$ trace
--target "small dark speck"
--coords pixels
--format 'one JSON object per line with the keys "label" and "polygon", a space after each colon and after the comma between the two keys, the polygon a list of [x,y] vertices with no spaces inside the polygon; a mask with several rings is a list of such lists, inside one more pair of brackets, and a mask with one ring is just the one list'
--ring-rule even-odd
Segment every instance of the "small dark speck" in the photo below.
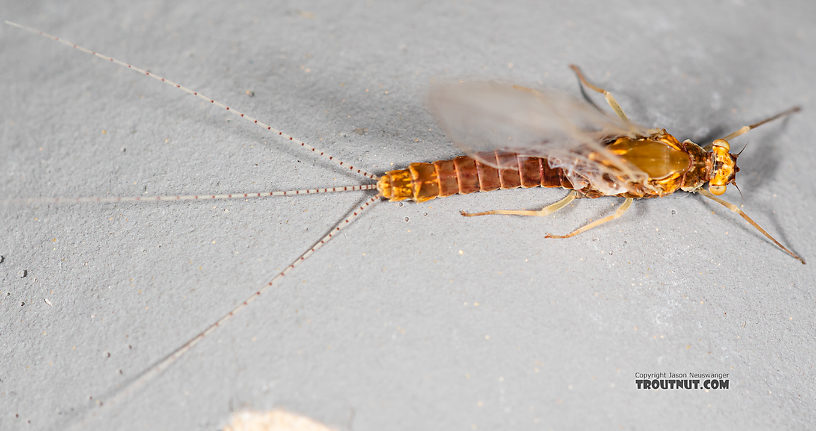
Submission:
{"label": "small dark speck", "polygon": [[671,211],[672,215],[678,214],[677,213],[677,211],[673,209]]}
{"label": "small dark speck", "polygon": [[25,306],[25,302],[21,302],[21,307],[24,306]]}
{"label": "small dark speck", "polygon": [[405,217],[404,220],[407,222],[409,222],[409,217]]}
{"label": "small dark speck", "polygon": [[122,147],[121,150],[121,152],[125,153],[126,151],[126,147]]}
{"label": "small dark speck", "polygon": [[4,262],[5,258],[4,256],[0,255],[0,263]]}
{"label": "small dark speck", "polygon": [[118,370],[119,374],[122,375],[123,375],[123,370],[119,369],[121,370]]}
{"label": "small dark speck", "polygon": [[111,357],[111,353],[110,352],[106,352],[105,355],[106,358],[110,358]]}
{"label": "small dark speck", "polygon": [[133,346],[132,345],[128,345],[128,348],[132,350],[133,348]]}
{"label": "small dark speck", "polygon": [[399,207],[403,207],[404,205],[404,203],[400,202],[399,205]]}
{"label": "small dark speck", "polygon": [[422,215],[426,216],[429,214],[426,212]]}
{"label": "small dark speck", "polygon": [[250,97],[254,97],[255,96],[255,92],[251,90],[247,90],[246,89],[245,94]]}
{"label": "small dark speck", "polygon": [[21,270],[18,275],[19,275],[20,278],[24,278],[28,275],[27,270]]}

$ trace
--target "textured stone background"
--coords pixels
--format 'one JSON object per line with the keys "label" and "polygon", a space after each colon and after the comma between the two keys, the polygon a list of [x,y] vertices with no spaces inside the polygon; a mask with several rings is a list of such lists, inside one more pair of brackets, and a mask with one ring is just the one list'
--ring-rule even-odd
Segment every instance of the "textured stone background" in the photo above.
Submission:
{"label": "textured stone background", "polygon": [[[579,63],[593,81],[613,91],[632,119],[702,143],[797,103],[804,112],[737,139],[734,148],[751,143],[740,159],[744,209],[783,242],[812,262],[803,267],[730,212],[688,194],[637,203],[623,219],[568,241],[544,241],[545,232],[566,232],[613,210],[614,199],[580,200],[551,218],[460,218],[459,209],[538,208],[562,197],[561,190],[524,190],[458,196],[422,204],[379,204],[249,308],[136,393],[98,409],[90,398],[103,400],[255,291],[368,196],[362,193],[245,201],[109,205],[0,205],[0,343],[0,429],[38,429],[85,425],[93,429],[215,429],[235,410],[285,408],[345,430],[482,429],[805,428],[816,421],[813,383],[814,331],[814,167],[816,35],[814,2],[627,2],[615,5],[592,2],[291,2],[178,2],[3,2],[2,17],[34,26],[141,66],[204,92],[346,160],[377,172],[457,154],[424,107],[425,91],[434,78],[489,78],[579,92],[568,63]],[[212,107],[153,81],[23,31],[0,25],[1,194],[5,198],[234,192],[355,184],[362,181]],[[731,389],[724,391],[636,391],[634,372],[729,372]]]}

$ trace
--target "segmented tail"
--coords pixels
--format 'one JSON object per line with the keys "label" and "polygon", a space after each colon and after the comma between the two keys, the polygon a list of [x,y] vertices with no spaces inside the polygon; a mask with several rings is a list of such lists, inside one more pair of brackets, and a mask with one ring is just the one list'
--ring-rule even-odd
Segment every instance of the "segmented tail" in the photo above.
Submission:
{"label": "segmented tail", "polygon": [[268,282],[224,315],[172,352],[151,366],[135,378],[120,388],[108,399],[100,399],[95,402],[100,406],[105,406],[109,407],[128,397],[151,380],[160,374],[178,360],[197,344],[237,314],[243,310],[296,267],[337,236],[340,231],[349,225],[365,210],[382,201],[378,195],[367,200],[338,223],[325,235],[308,249],[302,253]]}
{"label": "segmented tail", "polygon": [[377,190],[377,184],[338,186],[321,188],[241,193],[215,194],[173,195],[136,196],[122,197],[117,196],[111,197],[87,197],[65,198],[60,197],[48,198],[25,198],[0,200],[0,204],[7,205],[67,204],[84,203],[117,203],[140,202],[186,201],[197,200],[220,200],[260,198],[280,196],[292,196],[351,191]]}
{"label": "segmented tail", "polygon": [[144,75],[171,86],[221,108],[268,131],[281,137],[319,156],[327,159],[349,171],[371,179],[378,179],[376,175],[355,167],[338,159],[331,155],[285,133],[259,120],[233,109],[227,105],[180,84],[118,59],[102,54],[69,41],[36,29],[6,20],[6,24],[53,40],[67,46],[110,62]]}

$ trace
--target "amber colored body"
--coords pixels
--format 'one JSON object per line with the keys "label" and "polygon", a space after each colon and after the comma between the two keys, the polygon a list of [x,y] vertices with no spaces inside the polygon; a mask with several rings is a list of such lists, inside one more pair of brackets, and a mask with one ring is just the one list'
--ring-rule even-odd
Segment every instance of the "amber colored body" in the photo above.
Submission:
{"label": "amber colored body", "polygon": [[550,168],[546,160],[541,158],[529,158],[519,159],[517,154],[495,152],[493,156],[502,159],[502,166],[513,166],[506,169],[498,169],[467,156],[461,156],[451,160],[441,160],[430,163],[411,163],[407,169],[390,171],[381,177],[378,183],[378,189],[382,197],[394,201],[409,199],[422,202],[439,197],[485,191],[523,187],[561,187],[572,188],[572,184],[565,179],[560,169]]}
{"label": "amber colored body", "polygon": [[[517,154],[497,151],[493,153],[479,153],[478,159],[495,161],[494,165],[503,167],[499,170],[467,155],[450,160],[441,160],[430,163],[411,163],[407,169],[388,171],[378,180],[378,189],[382,197],[391,201],[398,201],[408,199],[422,202],[439,197],[500,189],[540,187],[559,187],[576,190],[584,197],[594,198],[609,195],[589,186],[576,189],[570,179],[561,168],[551,167],[547,159],[538,157],[521,157]],[[703,186],[710,176],[712,164],[710,154],[691,141],[680,142],[664,130],[659,130],[646,137],[617,137],[608,141],[607,149],[649,175],[648,181],[644,184],[626,184],[627,191],[613,196],[639,198],[664,196],[678,190],[693,191]]]}

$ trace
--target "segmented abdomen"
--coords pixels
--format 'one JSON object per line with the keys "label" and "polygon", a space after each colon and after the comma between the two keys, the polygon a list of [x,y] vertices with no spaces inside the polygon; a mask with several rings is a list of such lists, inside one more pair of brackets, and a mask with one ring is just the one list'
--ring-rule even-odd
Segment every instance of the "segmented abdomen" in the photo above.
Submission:
{"label": "segmented abdomen", "polygon": [[534,157],[519,157],[517,153],[496,152],[479,154],[482,159],[491,159],[495,157],[497,166],[508,168],[498,169],[467,156],[463,156],[450,160],[441,160],[431,163],[411,163],[407,169],[387,171],[378,181],[378,189],[382,197],[392,201],[410,199],[421,202],[458,193],[465,194],[481,191],[490,191],[498,189],[509,189],[521,187],[557,187],[572,188],[572,184],[566,179],[559,168],[551,168],[546,159]]}

